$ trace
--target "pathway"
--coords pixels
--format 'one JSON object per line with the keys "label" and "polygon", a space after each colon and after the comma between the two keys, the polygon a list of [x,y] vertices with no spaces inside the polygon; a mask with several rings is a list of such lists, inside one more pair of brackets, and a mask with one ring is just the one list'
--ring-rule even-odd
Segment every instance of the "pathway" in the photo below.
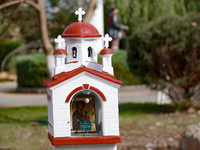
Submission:
{"label": "pathway", "polygon": [[[17,87],[17,83],[15,82],[3,82],[5,83],[0,83],[0,107],[11,107],[30,106],[43,106],[47,105],[46,94],[32,94],[16,93],[14,92]],[[152,102],[156,102],[156,91],[153,91],[143,85],[139,86],[122,86],[119,91],[119,103],[139,103]]]}

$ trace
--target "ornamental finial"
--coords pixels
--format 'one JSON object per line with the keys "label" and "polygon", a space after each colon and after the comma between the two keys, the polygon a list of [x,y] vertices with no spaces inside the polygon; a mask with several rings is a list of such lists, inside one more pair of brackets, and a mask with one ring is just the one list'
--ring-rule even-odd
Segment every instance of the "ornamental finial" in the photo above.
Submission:
{"label": "ornamental finial", "polygon": [[58,37],[54,40],[56,44],[57,42],[57,49],[64,49],[63,45],[65,41],[64,37],[63,39],[59,34]]}
{"label": "ornamental finial", "polygon": [[105,48],[107,48],[109,47],[109,42],[113,39],[110,37],[109,36],[107,33],[104,38],[103,36],[102,39],[105,43],[104,47],[105,45]]}
{"label": "ornamental finial", "polygon": [[78,21],[81,22],[82,20],[82,15],[86,14],[85,13],[84,9],[83,11],[81,7],[78,7],[80,8],[76,11],[75,12],[76,15],[78,15]]}

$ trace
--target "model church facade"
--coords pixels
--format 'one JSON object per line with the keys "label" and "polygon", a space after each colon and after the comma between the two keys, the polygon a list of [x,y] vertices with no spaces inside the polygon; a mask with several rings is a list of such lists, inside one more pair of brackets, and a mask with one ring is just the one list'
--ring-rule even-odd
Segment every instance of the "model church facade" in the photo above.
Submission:
{"label": "model church facade", "polygon": [[79,17],[79,22],[73,23],[66,28],[62,35],[58,37],[55,41],[57,44],[57,48],[54,53],[56,59],[55,70],[54,69],[55,74],[52,78],[45,80],[44,83],[47,88],[48,106],[48,123],[49,131],[48,136],[52,144],[52,148],[56,150],[76,150],[80,149],[89,150],[116,150],[117,148],[116,144],[121,142],[121,138],[119,134],[118,99],[118,90],[122,83],[120,80],[115,79],[113,72],[112,62],[112,55],[114,54],[112,50],[108,48],[108,44],[111,39],[107,34],[103,39],[105,42],[105,48],[101,50],[99,55],[102,57],[102,64],[97,64],[97,56],[98,40],[101,40],[101,36],[95,27],[88,23],[81,22],[84,11],[80,8],[76,13]]}

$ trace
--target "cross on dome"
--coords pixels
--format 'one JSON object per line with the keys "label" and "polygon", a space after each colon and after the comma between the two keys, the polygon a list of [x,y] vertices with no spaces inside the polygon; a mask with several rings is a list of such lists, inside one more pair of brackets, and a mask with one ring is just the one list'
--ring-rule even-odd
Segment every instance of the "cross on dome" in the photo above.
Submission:
{"label": "cross on dome", "polygon": [[109,42],[113,39],[110,37],[109,36],[107,33],[104,38],[103,36],[102,39],[105,43],[104,47],[105,45],[105,48],[107,48],[109,47]]}
{"label": "cross on dome", "polygon": [[80,8],[76,11],[75,12],[76,15],[78,15],[78,21],[81,22],[82,20],[82,15],[86,14],[85,13],[84,9],[83,11],[81,7],[78,7]]}
{"label": "cross on dome", "polygon": [[57,42],[57,48],[59,49],[63,49],[63,44],[65,41],[64,37],[63,39],[59,34],[58,37],[54,40],[56,44]]}

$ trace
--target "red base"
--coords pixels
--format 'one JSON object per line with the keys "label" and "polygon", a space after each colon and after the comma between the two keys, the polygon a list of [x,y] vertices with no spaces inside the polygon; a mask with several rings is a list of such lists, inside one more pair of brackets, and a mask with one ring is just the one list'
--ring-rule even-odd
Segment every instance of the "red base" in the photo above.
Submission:
{"label": "red base", "polygon": [[48,137],[52,144],[53,145],[73,145],[90,144],[106,144],[117,143],[121,143],[121,137],[119,136],[107,136],[91,137],[55,137],[55,138],[49,133],[48,132]]}

